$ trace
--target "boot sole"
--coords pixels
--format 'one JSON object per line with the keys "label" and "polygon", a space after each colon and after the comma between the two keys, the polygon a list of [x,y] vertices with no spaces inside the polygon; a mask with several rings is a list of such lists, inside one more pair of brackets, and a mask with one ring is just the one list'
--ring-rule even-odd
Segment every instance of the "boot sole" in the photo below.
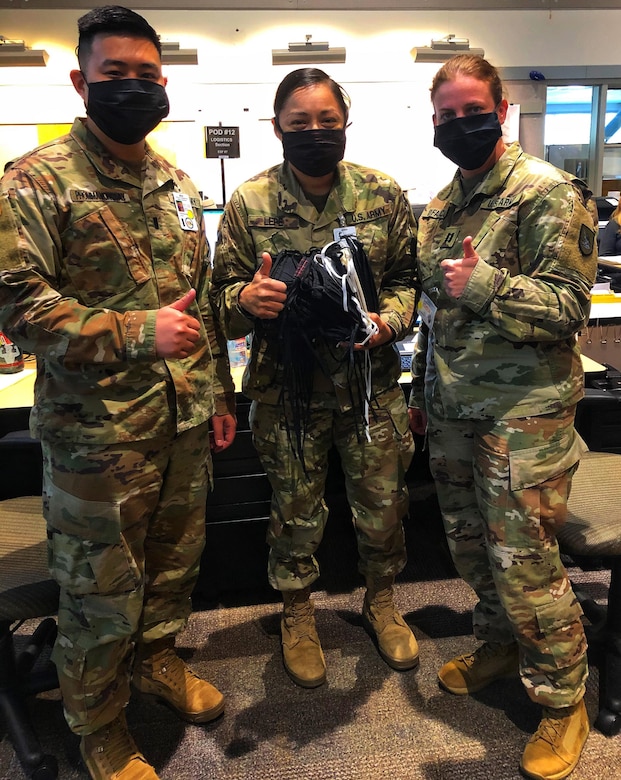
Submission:
{"label": "boot sole", "polygon": [[532,780],[563,780],[569,776],[575,769],[580,759],[582,752],[582,748],[575,761],[567,768],[558,773],[542,775],[542,774],[528,772],[522,765],[521,762],[519,768],[520,772],[523,776]]}
{"label": "boot sole", "polygon": [[570,775],[574,770],[578,763],[580,756],[571,767],[565,770],[560,773],[543,775],[531,773],[526,770],[520,765],[519,769],[521,774],[525,777],[531,780],[562,780]]}
{"label": "boot sole", "polygon": [[322,676],[318,678],[308,679],[302,678],[295,674],[286,664],[283,655],[283,665],[285,670],[292,681],[300,687],[312,689],[320,686],[326,682],[327,677],[325,670]]}
{"label": "boot sole", "polygon": [[169,701],[165,697],[152,693],[142,691],[132,683],[132,688],[146,700],[156,704],[163,705],[175,713],[178,717],[186,722],[196,724],[207,723],[215,720],[223,714],[225,707],[224,699],[219,705],[208,710],[198,713],[193,713],[184,711],[177,708]]}
{"label": "boot sole", "polygon": [[363,613],[362,617],[364,629],[370,637],[382,659],[393,669],[397,671],[406,671],[415,668],[419,665],[419,654],[409,659],[401,660],[395,659],[387,655],[381,648],[378,638],[367,617]]}

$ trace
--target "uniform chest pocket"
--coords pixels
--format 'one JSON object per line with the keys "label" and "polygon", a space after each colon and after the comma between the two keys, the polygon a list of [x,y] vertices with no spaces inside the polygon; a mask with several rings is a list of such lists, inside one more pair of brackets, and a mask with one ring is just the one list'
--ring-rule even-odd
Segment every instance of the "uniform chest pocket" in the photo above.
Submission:
{"label": "uniform chest pocket", "polygon": [[65,265],[68,284],[76,298],[86,305],[101,305],[108,299],[114,297],[150,279],[152,270],[151,258],[143,253],[124,223],[106,206],[78,218],[72,223],[63,236],[63,242],[67,250]]}
{"label": "uniform chest pocket", "polygon": [[486,224],[480,237],[475,238],[474,246],[479,256],[491,265],[509,270],[511,275],[521,273],[518,245],[515,238],[517,231],[517,223],[501,215],[491,224]]}
{"label": "uniform chest pocket", "polygon": [[299,247],[299,241],[298,230],[290,234],[285,230],[271,227],[267,228],[259,228],[253,227],[251,230],[253,240],[256,251],[256,256],[259,260],[263,252],[267,252],[274,257],[279,251],[294,249],[304,252],[310,248],[309,246]]}

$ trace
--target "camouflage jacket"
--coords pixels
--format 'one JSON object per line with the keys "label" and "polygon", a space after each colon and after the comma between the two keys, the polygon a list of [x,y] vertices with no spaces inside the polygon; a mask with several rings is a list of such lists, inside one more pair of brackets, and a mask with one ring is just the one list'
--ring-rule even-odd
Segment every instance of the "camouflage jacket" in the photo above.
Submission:
{"label": "camouflage jacket", "polygon": [[[588,320],[590,293],[597,269],[596,211],[584,184],[545,162],[528,155],[515,142],[470,194],[464,195],[458,173],[421,214],[418,236],[418,265],[422,289],[437,308],[431,331],[422,325],[418,336],[412,364],[413,381],[410,406],[422,408],[425,401],[436,414],[449,418],[496,419],[551,413],[577,402],[583,396],[583,376],[576,333]],[[473,245],[480,258],[459,301],[450,298],[443,288],[442,259],[463,257],[462,240],[472,235]]]}
{"label": "camouflage jacket", "polygon": [[[213,294],[228,336],[235,339],[253,330],[254,320],[246,316],[238,304],[239,293],[252,279],[261,262],[262,252],[269,252],[273,257],[282,249],[294,249],[304,253],[312,247],[322,247],[335,239],[334,230],[340,226],[352,226],[366,251],[379,295],[381,316],[394,330],[398,341],[411,331],[415,317],[414,264],[413,253],[416,230],[414,217],[403,192],[392,179],[377,171],[346,162],[338,164],[337,180],[321,214],[306,197],[286,163],[268,169],[241,185],[233,194],[222,217],[214,259]],[[259,350],[253,349],[243,382],[244,392],[251,398],[276,404],[281,393],[282,375],[274,342],[268,339]],[[394,345],[384,345],[372,350],[373,393],[377,394],[396,384],[401,371],[399,358]],[[342,360],[335,359],[332,350],[325,345],[317,345],[323,364],[327,366],[339,408],[343,410],[351,409],[351,400]]]}
{"label": "camouflage jacket", "polygon": [[[215,413],[234,411],[234,396],[224,336],[216,326],[208,296],[210,277],[209,249],[202,225],[202,208],[197,191],[186,176],[148,148],[141,175],[110,155],[77,118],[69,135],[44,145],[18,160],[3,179],[0,195],[0,325],[24,350],[37,354],[37,376],[31,426],[34,434],[50,440],[100,444],[153,438],[176,429],[179,433],[206,421]],[[158,360],[155,349],[156,310],[175,301],[194,286],[198,301],[187,310],[204,324],[196,351],[183,360]],[[182,231],[173,200],[174,191],[188,194],[197,213],[198,230]]]}

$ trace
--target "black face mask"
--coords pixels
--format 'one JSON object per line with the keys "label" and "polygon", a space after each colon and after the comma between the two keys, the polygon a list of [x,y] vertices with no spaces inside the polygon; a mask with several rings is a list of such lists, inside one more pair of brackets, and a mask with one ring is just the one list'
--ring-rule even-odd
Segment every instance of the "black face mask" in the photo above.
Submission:
{"label": "black face mask", "polygon": [[502,129],[496,112],[479,114],[456,118],[435,127],[434,144],[442,153],[446,157],[464,170],[475,170],[483,166],[492,153],[498,140],[502,135]]}
{"label": "black face mask", "polygon": [[169,113],[169,103],[164,87],[157,83],[144,79],[130,79],[109,80],[89,83],[88,88],[87,114],[104,134],[117,143],[129,145],[142,141]]}
{"label": "black face mask", "polygon": [[282,132],[282,139],[284,158],[304,174],[313,177],[321,177],[335,170],[338,163],[344,158],[345,144],[345,129],[320,129],[295,132]]}

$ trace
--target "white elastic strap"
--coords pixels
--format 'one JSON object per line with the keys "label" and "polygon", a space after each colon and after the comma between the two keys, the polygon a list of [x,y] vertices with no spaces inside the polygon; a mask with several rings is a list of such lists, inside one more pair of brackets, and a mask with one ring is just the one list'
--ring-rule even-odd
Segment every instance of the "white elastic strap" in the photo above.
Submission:
{"label": "white elastic strap", "polygon": [[365,372],[366,392],[364,402],[364,407],[365,435],[368,442],[370,443],[372,439],[371,440],[369,417],[370,409],[368,400],[371,396],[372,369],[371,364],[370,354],[367,350],[365,353]]}

